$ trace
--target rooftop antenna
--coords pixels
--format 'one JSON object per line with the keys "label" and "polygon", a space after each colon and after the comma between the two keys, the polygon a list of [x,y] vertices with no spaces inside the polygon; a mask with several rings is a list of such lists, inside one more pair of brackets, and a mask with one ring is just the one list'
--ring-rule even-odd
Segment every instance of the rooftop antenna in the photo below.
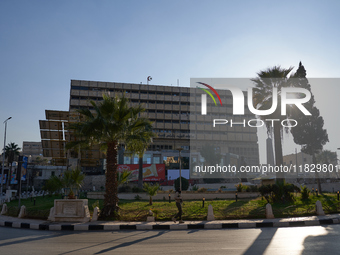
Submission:
{"label": "rooftop antenna", "polygon": [[153,80],[152,79],[151,75],[150,77],[149,75],[147,78],[147,85],[149,85],[149,81]]}
{"label": "rooftop antenna", "polygon": [[179,86],[179,79],[177,79],[177,86]]}

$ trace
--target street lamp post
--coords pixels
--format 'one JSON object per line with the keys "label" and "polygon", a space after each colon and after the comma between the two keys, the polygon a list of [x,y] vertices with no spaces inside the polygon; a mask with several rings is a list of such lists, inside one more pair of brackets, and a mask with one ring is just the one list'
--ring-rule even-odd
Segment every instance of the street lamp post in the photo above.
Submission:
{"label": "street lamp post", "polygon": [[7,121],[11,119],[13,117],[10,117],[6,119],[3,123],[5,124],[4,139],[3,155],[2,160],[2,167],[1,184],[1,204],[3,200],[3,184],[4,172],[4,168],[5,154],[6,138],[7,122]]}
{"label": "street lamp post", "polygon": [[182,177],[181,172],[181,150],[182,152],[183,148],[177,148],[177,149],[179,152],[179,168],[180,182],[180,191],[182,191],[182,184],[181,175]]}

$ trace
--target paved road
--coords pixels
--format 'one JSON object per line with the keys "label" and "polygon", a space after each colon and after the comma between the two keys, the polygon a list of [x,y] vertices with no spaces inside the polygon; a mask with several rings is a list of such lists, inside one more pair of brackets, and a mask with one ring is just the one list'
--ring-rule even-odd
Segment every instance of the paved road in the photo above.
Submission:
{"label": "paved road", "polygon": [[242,229],[204,230],[160,231],[135,231],[97,232],[45,231],[20,229],[0,227],[0,254],[32,254],[36,255],[71,254],[127,254],[131,255],[156,254],[205,254],[243,254],[247,255],[268,254],[284,255],[291,254],[340,254],[340,225],[282,228]]}

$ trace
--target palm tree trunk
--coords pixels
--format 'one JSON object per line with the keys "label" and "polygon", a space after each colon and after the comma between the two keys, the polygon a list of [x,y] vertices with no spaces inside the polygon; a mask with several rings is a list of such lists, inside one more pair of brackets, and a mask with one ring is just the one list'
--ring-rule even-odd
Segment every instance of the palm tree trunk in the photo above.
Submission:
{"label": "palm tree trunk", "polygon": [[106,218],[110,217],[117,218],[118,208],[117,175],[117,151],[118,153],[117,146],[118,145],[117,141],[113,141],[115,142],[110,142],[109,141],[107,150],[106,185],[106,192],[104,198],[104,207],[101,214],[102,218]]}
{"label": "palm tree trunk", "polygon": [[143,187],[143,156],[139,156],[139,167],[138,182],[138,188],[142,189]]}
{"label": "palm tree trunk", "polygon": [[[282,145],[281,138],[281,129],[280,122],[274,122],[274,139],[275,157],[275,165],[280,167],[283,163]],[[284,180],[284,173],[280,171],[276,173],[276,180],[279,182],[283,182]]]}

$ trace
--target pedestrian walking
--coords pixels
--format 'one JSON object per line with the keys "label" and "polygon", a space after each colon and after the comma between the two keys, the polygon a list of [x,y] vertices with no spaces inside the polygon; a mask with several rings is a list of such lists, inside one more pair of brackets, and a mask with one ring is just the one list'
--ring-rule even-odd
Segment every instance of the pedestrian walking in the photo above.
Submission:
{"label": "pedestrian walking", "polygon": [[177,190],[176,191],[175,198],[177,209],[178,207],[178,212],[172,219],[176,224],[176,220],[177,218],[179,219],[179,223],[184,223],[184,221],[182,219],[182,202],[183,202],[181,194],[181,190],[179,189]]}

